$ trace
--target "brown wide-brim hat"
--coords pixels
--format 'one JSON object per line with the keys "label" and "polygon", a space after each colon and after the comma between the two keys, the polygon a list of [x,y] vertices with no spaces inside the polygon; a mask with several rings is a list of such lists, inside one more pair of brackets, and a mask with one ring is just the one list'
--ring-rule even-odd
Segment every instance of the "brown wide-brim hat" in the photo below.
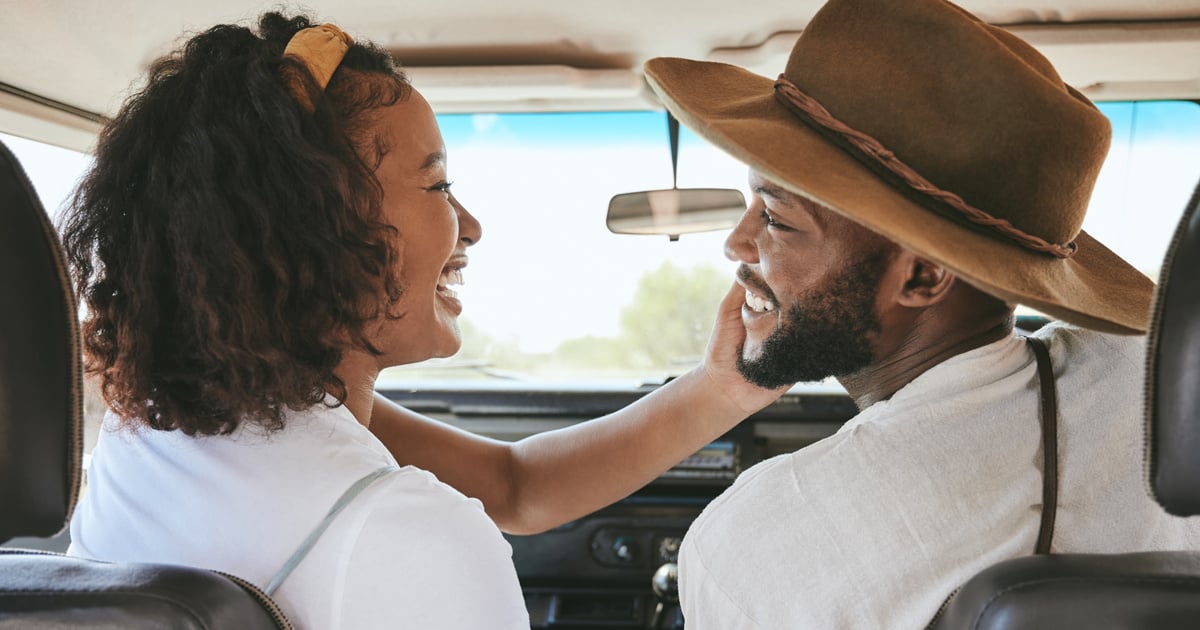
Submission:
{"label": "brown wide-brim hat", "polygon": [[947,268],[972,285],[1011,304],[1020,303],[1075,324],[1107,332],[1134,334],[1146,331],[1154,286],[1151,280],[1080,229],[1090,196],[1108,149],[1111,132],[1109,122],[1090,101],[1062,81],[1048,61],[1024,41],[942,0],[830,0],[804,29],[778,82],[727,64],[672,58],[654,58],[644,65],[648,81],[667,107],[683,124],[773,182],[828,207]]}

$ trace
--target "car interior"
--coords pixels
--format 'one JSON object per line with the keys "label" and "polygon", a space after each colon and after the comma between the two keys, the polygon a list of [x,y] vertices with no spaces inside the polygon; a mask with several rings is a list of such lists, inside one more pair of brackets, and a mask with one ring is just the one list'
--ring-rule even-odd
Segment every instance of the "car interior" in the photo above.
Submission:
{"label": "car interior", "polygon": [[[304,10],[388,48],[438,114],[462,200],[481,218],[486,236],[468,272],[463,350],[458,356],[386,371],[377,390],[410,409],[491,438],[512,440],[611,413],[694,365],[711,324],[711,311],[732,277],[721,251],[722,236],[740,212],[746,170],[667,117],[640,73],[643,61],[660,55],[728,62],[774,77],[820,1],[600,3],[469,2],[309,2]],[[289,622],[267,596],[243,579],[193,568],[103,563],[67,558],[65,527],[80,492],[86,492],[86,466],[104,404],[82,373],[74,302],[54,229],[55,218],[104,126],[142,79],[150,63],[196,31],[222,22],[247,22],[274,5],[225,0],[183,6],[132,0],[78,5],[5,2],[0,44],[0,217],[0,273],[9,287],[0,315],[0,628],[103,627],[284,628]],[[1160,282],[1146,363],[1147,489],[1172,515],[1200,515],[1200,404],[1195,389],[1200,326],[1196,273],[1200,251],[1200,4],[1192,0],[962,0],[961,7],[1030,41],[1114,122],[1114,147],[1084,227]],[[804,447],[833,433],[858,410],[839,384],[804,383],[629,497],[546,533],[508,538],[533,628],[683,628],[675,589],[677,551],[690,522],[743,471],[759,461]],[[935,628],[1200,628],[1200,556],[1189,551],[1107,556],[1033,556],[999,564],[963,586],[930,623]],[[655,223],[645,210],[663,193],[693,209],[673,223]],[[1035,311],[1018,311],[1018,327],[1032,330],[1047,320]],[[669,349],[658,356],[628,349],[650,345]]]}

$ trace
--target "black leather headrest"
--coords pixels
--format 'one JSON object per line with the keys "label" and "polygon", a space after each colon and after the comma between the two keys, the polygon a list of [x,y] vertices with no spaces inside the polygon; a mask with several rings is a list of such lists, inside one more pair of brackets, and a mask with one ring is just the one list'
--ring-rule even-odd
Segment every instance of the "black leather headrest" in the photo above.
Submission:
{"label": "black leather headrest", "polygon": [[1200,185],[1198,185],[1178,226],[1162,267],[1148,344],[1146,400],[1148,418],[1149,472],[1152,491],[1157,501],[1170,513],[1181,516],[1200,515],[1200,211]]}
{"label": "black leather headrest", "polygon": [[63,630],[77,628],[123,630],[169,629],[174,630],[291,630],[291,626],[277,605],[258,589],[243,580],[214,572],[184,566],[111,563],[51,554],[39,554],[3,549],[0,556],[0,629],[41,630]]}
{"label": "black leather headrest", "polygon": [[0,142],[0,292],[4,296],[0,301],[0,543],[16,536],[50,536],[63,528],[71,513],[79,487],[82,444],[82,392],[76,307],[70,288],[63,251],[53,227],[23,170],[10,150]]}
{"label": "black leather headrest", "polygon": [[933,630],[1054,630],[1063,629],[1114,630],[1150,629],[1159,630],[1194,630],[1200,614],[1200,554],[1193,552],[1144,552],[1118,555],[1082,554],[1028,556],[1006,560],[986,569],[971,579],[953,597],[929,628]]}

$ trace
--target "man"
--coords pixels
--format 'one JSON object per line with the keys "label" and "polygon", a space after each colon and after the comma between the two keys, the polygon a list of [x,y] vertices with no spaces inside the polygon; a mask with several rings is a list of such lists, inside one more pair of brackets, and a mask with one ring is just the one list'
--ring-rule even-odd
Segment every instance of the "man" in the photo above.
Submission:
{"label": "man", "polygon": [[[950,593],[972,575],[1000,560],[1036,552],[1113,552],[1200,547],[1200,525],[1164,514],[1142,486],[1141,379],[1145,332],[1153,287],[1151,281],[1079,229],[1111,134],[1106,119],[1087,99],[1061,81],[1050,64],[1025,42],[941,0],[829,0],[803,32],[777,82],[725,64],[663,58],[646,63],[646,76],[669,110],[691,129],[751,166],[752,203],[725,245],[746,291],[741,372],[765,388],[836,375],[862,410],[836,434],[803,450],[763,462],[747,471],[692,525],[680,553],[681,598],[689,630],[756,628],[922,628]],[[1013,333],[1015,303],[1027,304],[1064,321],[1041,330],[1029,343]],[[1047,346],[1049,362],[1039,369],[1037,352]],[[1057,396],[1057,414],[1040,406]]]}

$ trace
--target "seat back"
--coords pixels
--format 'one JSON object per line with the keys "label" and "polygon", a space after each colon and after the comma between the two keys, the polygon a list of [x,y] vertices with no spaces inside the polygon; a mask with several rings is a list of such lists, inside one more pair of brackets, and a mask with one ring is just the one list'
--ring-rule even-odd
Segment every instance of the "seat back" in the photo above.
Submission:
{"label": "seat back", "polygon": [[[1000,562],[972,578],[949,600],[929,627],[938,630],[960,629],[987,630],[1076,629],[1099,630],[1180,630],[1200,628],[1200,551],[1132,553],[1115,555],[1077,554],[1031,556]],[[1200,515],[1200,377],[1200,248],[1200,183],[1185,210],[1162,266],[1147,347],[1146,418],[1147,469],[1151,494],[1168,512],[1178,515]]]}
{"label": "seat back", "polygon": [[6,294],[0,312],[0,507],[0,543],[19,535],[46,537],[60,530],[72,512],[79,487],[82,443],[82,397],[79,342],[75,305],[67,276],[65,262],[52,226],[22,169],[7,148],[0,144],[0,218],[0,284]]}
{"label": "seat back", "polygon": [[[45,537],[62,531],[69,520],[80,489],[82,448],[82,393],[77,312],[59,240],[31,185],[13,154],[0,142],[0,284],[6,292],[0,306],[0,544],[18,536]],[[236,577],[187,567],[99,562],[38,551],[0,548],[0,628],[158,628],[274,630],[291,627],[279,608],[256,587]]]}
{"label": "seat back", "polygon": [[1147,466],[1151,489],[1156,501],[1170,513],[1179,516],[1200,515],[1200,209],[1200,185],[1198,185],[1178,226],[1161,269],[1153,319],[1148,342],[1146,391],[1148,460]]}

